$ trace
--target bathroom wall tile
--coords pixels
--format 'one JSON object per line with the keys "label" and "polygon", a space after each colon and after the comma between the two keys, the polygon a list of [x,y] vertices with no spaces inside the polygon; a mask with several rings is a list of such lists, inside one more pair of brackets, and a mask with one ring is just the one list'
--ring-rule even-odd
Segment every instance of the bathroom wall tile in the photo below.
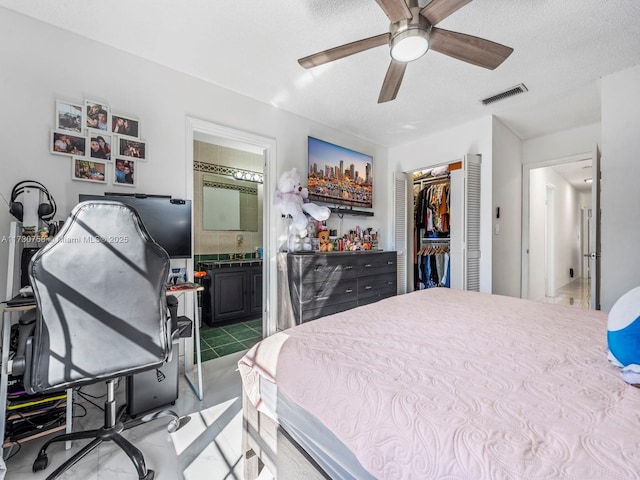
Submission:
{"label": "bathroom wall tile", "polygon": [[[202,230],[202,187],[204,178],[216,178],[216,175],[194,172],[194,211],[195,253],[203,255],[212,254],[232,254],[245,253],[248,257],[252,257],[256,248],[263,245],[262,234],[264,185],[258,184],[246,183],[252,186],[256,186],[258,190],[258,204],[256,209],[254,195],[251,210],[245,210],[242,215],[258,223],[258,231],[237,231],[230,232]],[[221,165],[235,167],[258,172],[263,172],[264,158],[262,154],[256,154],[204,142],[194,141],[194,160]],[[237,235],[243,235],[244,239],[242,244],[238,247],[236,239]],[[242,198],[242,205],[248,208],[250,201],[246,198]],[[243,223],[242,228],[249,228],[247,224]]]}

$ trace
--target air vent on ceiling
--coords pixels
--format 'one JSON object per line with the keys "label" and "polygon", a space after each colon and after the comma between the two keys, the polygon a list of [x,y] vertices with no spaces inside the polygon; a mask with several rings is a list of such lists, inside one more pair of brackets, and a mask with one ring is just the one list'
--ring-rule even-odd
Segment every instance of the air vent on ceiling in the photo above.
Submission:
{"label": "air vent on ceiling", "polygon": [[483,105],[487,105],[519,94],[524,93],[528,91],[527,87],[522,83],[518,85],[507,90],[482,100],[481,101]]}

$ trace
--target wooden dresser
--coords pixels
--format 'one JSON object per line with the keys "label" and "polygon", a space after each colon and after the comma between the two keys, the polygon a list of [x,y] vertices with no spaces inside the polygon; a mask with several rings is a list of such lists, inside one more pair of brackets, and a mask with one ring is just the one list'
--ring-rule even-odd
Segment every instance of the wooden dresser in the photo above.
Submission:
{"label": "wooden dresser", "polygon": [[357,251],[359,252],[301,253],[288,253],[287,258],[288,281],[294,321],[298,324],[324,316],[343,311],[396,295],[397,291],[397,255],[395,251],[386,252],[380,251]]}

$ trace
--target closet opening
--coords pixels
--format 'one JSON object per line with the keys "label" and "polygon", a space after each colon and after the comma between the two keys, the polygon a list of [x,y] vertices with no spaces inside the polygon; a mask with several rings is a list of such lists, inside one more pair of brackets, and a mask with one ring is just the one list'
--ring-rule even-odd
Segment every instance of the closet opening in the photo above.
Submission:
{"label": "closet opening", "polygon": [[403,264],[407,266],[406,272],[398,273],[406,278],[406,292],[429,288],[444,287],[480,291],[480,212],[481,156],[477,154],[466,154],[463,159],[403,173],[395,182],[395,212],[396,248],[401,256],[407,255]]}
{"label": "closet opening", "polygon": [[413,221],[414,225],[413,236],[413,290],[419,290],[437,287],[450,287],[450,189],[451,185],[450,176],[450,165],[412,171],[413,185]]}

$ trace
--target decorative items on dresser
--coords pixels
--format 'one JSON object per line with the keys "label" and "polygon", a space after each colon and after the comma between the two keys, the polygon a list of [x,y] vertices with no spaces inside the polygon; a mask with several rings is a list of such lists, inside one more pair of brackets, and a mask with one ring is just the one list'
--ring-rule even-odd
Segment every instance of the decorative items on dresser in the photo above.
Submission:
{"label": "decorative items on dresser", "polygon": [[396,295],[397,291],[397,253],[393,251],[356,251],[354,252],[337,252],[291,253],[287,254],[287,271],[293,318],[288,320],[285,315],[280,317],[278,328],[282,329],[324,316],[343,311]]}

